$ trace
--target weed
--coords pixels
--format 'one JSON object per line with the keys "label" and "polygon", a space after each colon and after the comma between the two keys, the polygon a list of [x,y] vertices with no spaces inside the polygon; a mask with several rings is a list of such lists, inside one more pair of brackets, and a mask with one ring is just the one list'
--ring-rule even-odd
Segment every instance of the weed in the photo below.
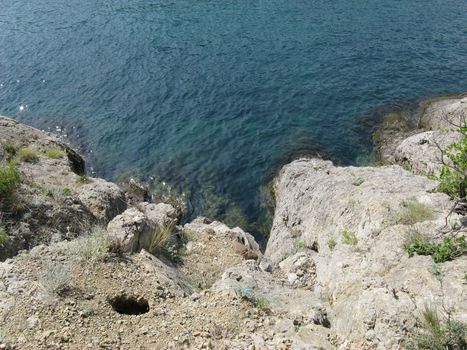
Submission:
{"label": "weed", "polygon": [[[466,199],[467,184],[467,121],[465,117],[455,131],[459,132],[462,136],[461,141],[460,141],[449,146],[446,150],[442,152],[443,166],[439,178],[439,184],[437,190],[446,193],[453,199],[464,200]],[[448,159],[448,161],[444,161],[445,155]]]}
{"label": "weed", "polygon": [[432,209],[428,206],[426,204],[414,201],[404,201],[402,204],[404,209],[399,213],[398,223],[406,225],[412,225],[416,223],[425,221],[433,219],[433,213]]}
{"label": "weed", "polygon": [[355,186],[359,186],[366,180],[362,177],[352,173],[351,176],[352,174],[352,184]]}
{"label": "weed", "polygon": [[100,228],[96,228],[88,235],[82,236],[69,243],[68,244],[68,248],[74,257],[77,257],[79,260],[84,261],[94,260],[102,258],[107,252],[107,248],[105,239],[104,234],[104,229]]}
{"label": "weed", "polygon": [[284,253],[281,257],[280,262],[281,260],[281,262],[285,260],[289,257],[290,257],[290,253]]}
{"label": "weed", "polygon": [[269,309],[269,302],[266,298],[259,296],[255,295],[255,294],[251,288],[245,287],[241,287],[243,288],[236,288],[235,290],[236,294],[242,298],[243,299],[248,301],[252,304],[259,309],[264,311]]}
{"label": "weed", "polygon": [[92,178],[88,177],[87,175],[83,175],[78,178],[77,182],[81,184],[88,184],[93,182]]}
{"label": "weed", "polygon": [[40,278],[40,282],[45,291],[52,295],[54,294],[61,295],[59,294],[69,287],[71,279],[70,271],[68,266],[58,263],[52,263],[47,265]]}
{"label": "weed", "polygon": [[335,239],[329,239],[327,243],[328,246],[330,250],[332,250],[336,247],[337,243]]}
{"label": "weed", "polygon": [[305,242],[301,241],[296,241],[294,245],[296,250],[304,249],[306,247]]}
{"label": "weed", "polygon": [[4,228],[0,226],[0,245],[1,245],[8,240],[8,236],[6,232],[5,228]]}
{"label": "weed", "polygon": [[18,154],[20,160],[25,162],[32,163],[34,164],[39,162],[39,153],[35,150],[30,149],[25,147],[19,149]]}
{"label": "weed", "polygon": [[289,227],[288,229],[287,227],[288,232],[293,238],[297,238],[301,236],[302,234],[301,230],[300,230],[297,228],[293,227]]}
{"label": "weed", "polygon": [[429,240],[422,236],[413,236],[409,242],[404,245],[405,250],[411,257],[415,254],[422,255],[431,255],[435,263],[440,263],[448,261],[467,253],[467,244],[465,236],[455,237],[457,238],[445,237],[441,243],[437,243]]}
{"label": "weed", "polygon": [[434,275],[438,279],[442,279],[443,274],[440,265],[436,263],[434,263],[430,268],[428,271]]}
{"label": "weed", "polygon": [[70,188],[66,187],[62,189],[61,192],[63,196],[70,196],[72,194],[72,190]]}
{"label": "weed", "polygon": [[175,226],[176,220],[172,220],[168,225],[164,226],[157,225],[154,230],[153,234],[151,235],[151,239],[149,247],[150,254],[156,254],[160,252],[164,248],[166,248],[166,243],[172,233]]}
{"label": "weed", "polygon": [[431,350],[460,349],[467,349],[467,325],[462,322],[451,320],[449,313],[446,320],[442,321],[439,317],[436,309],[425,306],[425,309],[422,314],[422,329],[411,339],[407,341],[406,345],[407,349],[420,350],[424,349]]}
{"label": "weed", "polygon": [[8,153],[10,157],[15,157],[18,151],[18,146],[15,146],[17,145],[10,143],[8,143],[3,146],[4,150]]}
{"label": "weed", "polygon": [[459,221],[452,221],[450,224],[451,230],[456,231],[460,230],[462,227],[462,226]]}
{"label": "weed", "polygon": [[59,159],[65,157],[66,153],[63,150],[59,148],[50,148],[45,151],[45,155],[49,158],[54,159]]}
{"label": "weed", "polygon": [[342,241],[344,244],[351,245],[355,246],[358,242],[358,240],[354,233],[346,229],[345,228],[342,232]]}
{"label": "weed", "polygon": [[0,165],[0,195],[7,197],[9,195],[17,188],[19,187],[21,180],[20,174],[14,165],[10,164],[5,165]]}

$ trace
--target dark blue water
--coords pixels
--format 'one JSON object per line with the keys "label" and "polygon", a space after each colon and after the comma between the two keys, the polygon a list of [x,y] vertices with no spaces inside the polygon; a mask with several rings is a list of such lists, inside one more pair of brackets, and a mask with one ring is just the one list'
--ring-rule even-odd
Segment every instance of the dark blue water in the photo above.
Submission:
{"label": "dark blue water", "polygon": [[296,154],[321,149],[341,163],[352,164],[371,149],[355,128],[361,115],[376,106],[393,101],[467,90],[467,0],[320,0],[239,0],[235,1],[137,0],[0,0],[0,113],[40,127],[66,125],[72,136],[92,152],[91,162],[99,175],[112,179],[123,173],[137,172],[144,176],[154,175],[191,190],[198,212],[204,209],[203,199],[223,197],[236,203],[251,222],[258,216],[259,189],[278,163]]}

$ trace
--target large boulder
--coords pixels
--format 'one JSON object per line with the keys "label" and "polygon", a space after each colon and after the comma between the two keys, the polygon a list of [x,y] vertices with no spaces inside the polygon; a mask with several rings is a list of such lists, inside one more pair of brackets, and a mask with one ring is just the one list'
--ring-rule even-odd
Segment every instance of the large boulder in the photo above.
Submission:
{"label": "large boulder", "polygon": [[157,235],[164,234],[164,230],[170,230],[177,219],[170,216],[176,211],[169,205],[164,204],[152,205],[148,203],[139,205],[145,211],[143,212],[134,207],[128,209],[110,221],[107,227],[107,240],[111,248],[123,252],[133,253],[144,249],[149,251],[152,250],[152,245]]}
{"label": "large boulder", "polygon": [[106,224],[116,216],[126,210],[127,206],[125,195],[123,191],[115,184],[98,178],[92,178],[90,183],[82,185],[79,189],[78,193],[78,197],[81,201],[94,215],[100,223]]}
{"label": "large boulder", "polygon": [[462,137],[460,133],[436,130],[418,133],[403,140],[396,148],[393,155],[395,163],[399,164],[408,169],[412,172],[418,174],[439,176],[443,163],[448,160],[443,154],[442,150],[446,150],[452,144],[460,141]]}

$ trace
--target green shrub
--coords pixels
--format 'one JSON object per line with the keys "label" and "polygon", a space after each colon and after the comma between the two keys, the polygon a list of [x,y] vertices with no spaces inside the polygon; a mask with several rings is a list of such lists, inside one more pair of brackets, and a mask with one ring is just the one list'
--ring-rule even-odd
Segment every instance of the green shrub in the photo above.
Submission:
{"label": "green shrub", "polygon": [[431,255],[435,263],[439,263],[451,260],[464,254],[467,252],[467,244],[465,236],[455,237],[457,238],[445,237],[441,243],[437,243],[426,239],[421,236],[414,236],[409,243],[405,244],[404,249],[411,257],[415,254],[422,255]]}
{"label": "green shrub", "polygon": [[330,250],[332,250],[336,247],[337,243],[334,239],[329,239],[327,243]]}
{"label": "green shrub", "polygon": [[15,189],[19,187],[21,180],[20,174],[14,165],[10,164],[5,165],[0,165],[0,195],[7,196],[12,193]]}
{"label": "green shrub", "polygon": [[77,182],[81,184],[88,184],[93,182],[92,178],[88,177],[87,175],[83,175],[78,178]]}
{"label": "green shrub", "polygon": [[464,200],[466,199],[467,180],[467,126],[465,118],[460,126],[455,130],[453,130],[461,133],[462,137],[461,141],[450,146],[443,152],[443,159],[445,155],[449,159],[443,166],[439,178],[439,185],[437,189],[438,191],[446,193],[453,199]]}
{"label": "green shrub", "polygon": [[352,173],[352,184],[355,186],[359,186],[366,180],[362,177],[357,175]]}
{"label": "green shrub", "polygon": [[16,156],[16,155],[18,151],[18,147],[15,145],[11,143],[8,143],[3,146],[3,147],[6,152],[12,157]]}
{"label": "green shrub", "polygon": [[70,188],[66,187],[65,187],[63,188],[62,188],[61,192],[63,196],[70,196],[72,194],[72,190]]}
{"label": "green shrub", "polygon": [[296,249],[297,250],[304,249],[306,247],[305,242],[301,241],[296,241],[294,245]]}
{"label": "green shrub", "polygon": [[2,244],[8,240],[8,236],[5,229],[4,228],[0,226],[0,245]]}
{"label": "green shrub", "polygon": [[404,201],[402,204],[404,208],[399,214],[398,222],[405,225],[412,225],[416,223],[425,221],[433,219],[433,213],[432,209],[428,206],[426,204],[414,201]]}
{"label": "green shrub", "polygon": [[351,245],[356,245],[358,242],[358,240],[354,233],[346,229],[345,228],[342,232],[342,237],[343,237],[342,241],[344,244]]}
{"label": "green shrub", "polygon": [[242,288],[236,288],[235,290],[236,294],[242,298],[243,299],[248,301],[256,307],[261,310],[268,310],[269,308],[269,302],[266,298],[259,296],[255,295],[255,294],[252,289],[253,288],[244,287]]}
{"label": "green shrub", "polygon": [[50,148],[45,151],[45,155],[49,158],[54,159],[58,159],[63,158],[66,154],[62,149],[56,148]]}
{"label": "green shrub", "polygon": [[20,160],[30,163],[32,163],[34,164],[39,162],[39,156],[38,151],[27,148],[20,148],[18,154]]}
{"label": "green shrub", "polygon": [[407,341],[406,345],[407,349],[420,350],[428,350],[467,349],[467,325],[461,322],[452,320],[448,317],[446,321],[441,321],[436,310],[425,307],[425,311],[423,312],[422,329],[410,339]]}

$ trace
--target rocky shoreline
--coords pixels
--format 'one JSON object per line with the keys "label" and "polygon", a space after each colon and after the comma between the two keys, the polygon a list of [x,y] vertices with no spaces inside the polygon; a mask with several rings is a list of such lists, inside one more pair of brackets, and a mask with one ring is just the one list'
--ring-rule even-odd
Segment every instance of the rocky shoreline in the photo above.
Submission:
{"label": "rocky shoreline", "polygon": [[400,115],[389,115],[375,134],[376,150],[384,166],[340,167],[321,159],[298,159],[283,167],[274,182],[276,205],[273,224],[265,251],[261,252],[253,236],[239,228],[230,228],[219,222],[200,217],[184,225],[178,224],[184,206],[175,198],[168,198],[167,203],[150,203],[146,187],[132,180],[122,186],[84,175],[84,160],[67,145],[52,136],[4,117],[0,117],[0,164],[13,181],[11,186],[1,186],[0,297],[0,349],[381,349],[422,348],[416,337],[430,336],[422,320],[428,311],[435,313],[443,326],[447,320],[458,327],[453,349],[461,349],[466,340],[467,306],[467,259],[464,245],[453,257],[442,261],[431,255],[408,254],[407,247],[411,240],[422,236],[434,246],[447,238],[461,242],[466,233],[467,219],[463,210],[453,210],[455,202],[447,195],[436,191],[441,170],[441,150],[462,139],[460,132],[443,130],[467,116],[467,96],[458,96],[425,102],[415,129]]}

